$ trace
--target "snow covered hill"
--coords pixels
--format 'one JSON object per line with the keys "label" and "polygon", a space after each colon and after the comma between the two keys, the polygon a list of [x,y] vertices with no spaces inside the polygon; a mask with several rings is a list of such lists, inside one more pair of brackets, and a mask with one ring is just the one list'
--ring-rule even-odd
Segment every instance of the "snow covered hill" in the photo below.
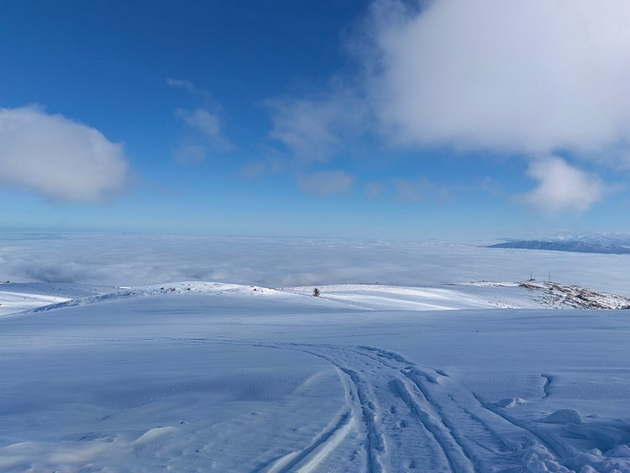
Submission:
{"label": "snow covered hill", "polygon": [[556,283],[530,280],[523,282],[477,282],[417,287],[406,287],[372,284],[351,284],[319,286],[320,298],[312,299],[314,287],[301,287],[274,289],[259,286],[193,281],[123,288],[69,284],[32,283],[28,284],[0,284],[0,315],[11,315],[27,309],[36,312],[96,303],[111,299],[165,295],[220,295],[225,294],[274,297],[288,300],[293,299],[306,306],[317,306],[346,307],[370,310],[446,310],[496,308],[538,308],[542,307],[596,309],[630,309],[630,299],[609,293]]}
{"label": "snow covered hill", "polygon": [[490,245],[489,248],[504,248],[557,251],[563,251],[580,253],[621,254],[630,254],[630,242],[628,238],[616,238],[600,236],[558,238],[543,240],[512,240],[496,244]]}
{"label": "snow covered hill", "polygon": [[628,307],[628,299],[572,286],[531,281],[524,283],[478,283],[416,287],[373,285],[319,286],[321,296],[312,297],[313,287],[275,289],[218,283],[186,282],[129,288],[52,285],[0,285],[0,373],[0,470],[4,472],[267,472],[435,472],[630,472],[630,353],[626,346],[630,330],[630,311],[601,309]]}

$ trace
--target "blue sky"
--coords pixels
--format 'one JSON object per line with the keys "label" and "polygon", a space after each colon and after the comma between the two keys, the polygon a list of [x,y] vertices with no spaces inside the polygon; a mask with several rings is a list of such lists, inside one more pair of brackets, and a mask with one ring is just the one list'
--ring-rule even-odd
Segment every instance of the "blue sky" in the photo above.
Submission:
{"label": "blue sky", "polygon": [[630,34],[620,18],[627,18],[630,10],[624,1],[612,0],[601,9],[595,1],[440,0],[418,3],[389,0],[301,1],[62,1],[9,0],[0,5],[0,187],[0,227],[19,229],[144,231],[219,235],[300,236],[424,239],[463,239],[573,232],[630,231],[624,216],[630,207],[625,181],[630,163],[630,93]]}

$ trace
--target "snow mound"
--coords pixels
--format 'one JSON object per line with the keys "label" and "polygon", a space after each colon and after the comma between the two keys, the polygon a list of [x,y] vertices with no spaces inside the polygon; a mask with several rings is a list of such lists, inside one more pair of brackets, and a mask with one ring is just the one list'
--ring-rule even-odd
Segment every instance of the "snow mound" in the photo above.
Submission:
{"label": "snow mound", "polygon": [[[577,423],[570,423],[563,427],[563,431],[573,437],[587,440],[591,442],[594,446],[603,451],[614,450],[619,454],[623,451],[630,454],[630,448],[626,445],[630,443],[630,425],[626,422],[619,420],[600,420],[597,421],[579,424]],[[615,450],[622,446],[621,450]]]}
{"label": "snow mound", "polygon": [[216,282],[185,281],[173,283],[152,285],[135,287],[130,289],[132,293],[140,295],[180,294],[223,294],[225,293],[247,295],[265,294],[269,295],[273,294],[277,295],[281,292],[274,289],[251,285],[230,284],[226,283]]}
{"label": "snow mound", "polygon": [[[99,470],[89,468],[90,464],[97,460],[124,454],[129,454],[167,434],[177,432],[177,427],[167,426],[150,429],[135,440],[122,438],[122,436],[108,437],[101,437],[87,440],[77,447],[77,442],[67,441],[58,443],[46,442],[20,442],[0,448],[0,467],[10,471],[53,472],[114,471],[109,469]],[[65,466],[59,470],[60,464]]]}
{"label": "snow mound", "polygon": [[516,398],[506,398],[501,400],[496,403],[498,407],[505,408],[513,408],[521,405],[527,402],[523,399],[519,397],[514,397]]}
{"label": "snow mound", "polygon": [[559,461],[554,456],[550,454],[546,448],[538,444],[529,448],[523,458],[523,460],[529,472],[536,473],[556,472],[563,473],[630,473],[630,448],[626,445],[621,445],[613,449],[603,452],[596,448]]}
{"label": "snow mound", "polygon": [[578,424],[584,423],[580,414],[577,410],[571,409],[561,409],[551,414],[542,421],[546,423],[557,424],[567,424],[571,423]]}
{"label": "snow mound", "polygon": [[123,288],[113,292],[75,299],[66,300],[58,303],[40,306],[33,309],[27,312],[41,312],[65,307],[69,307],[96,303],[108,300],[132,297],[171,295],[201,294],[206,295],[230,294],[237,295],[278,295],[282,292],[273,289],[250,285],[249,286],[243,285],[213,282],[185,281],[173,283]]}

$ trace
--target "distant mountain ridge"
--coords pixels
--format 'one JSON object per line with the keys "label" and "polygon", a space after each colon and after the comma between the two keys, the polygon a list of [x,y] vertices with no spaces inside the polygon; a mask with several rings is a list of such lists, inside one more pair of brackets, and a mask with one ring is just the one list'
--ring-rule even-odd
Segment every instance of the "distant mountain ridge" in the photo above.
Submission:
{"label": "distant mountain ridge", "polygon": [[597,237],[581,237],[573,239],[528,240],[514,240],[488,246],[490,248],[505,248],[539,250],[562,251],[584,253],[615,254],[630,254],[630,241],[624,238],[607,238],[599,236]]}

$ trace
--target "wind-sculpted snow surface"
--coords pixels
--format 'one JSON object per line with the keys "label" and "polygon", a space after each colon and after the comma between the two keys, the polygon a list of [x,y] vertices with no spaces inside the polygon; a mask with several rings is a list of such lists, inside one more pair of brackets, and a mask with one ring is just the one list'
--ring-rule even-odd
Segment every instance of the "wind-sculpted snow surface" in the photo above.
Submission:
{"label": "wind-sculpted snow surface", "polygon": [[626,349],[630,318],[626,311],[542,310],[535,294],[519,284],[495,283],[417,288],[344,285],[321,287],[321,297],[313,297],[304,289],[271,290],[260,287],[190,282],[106,291],[75,290],[71,301],[0,319],[0,470],[8,472],[139,473],[176,472],[316,473],[320,472],[397,473],[411,472],[478,473],[506,472],[630,473],[630,418],[627,405],[630,394],[630,355]]}

